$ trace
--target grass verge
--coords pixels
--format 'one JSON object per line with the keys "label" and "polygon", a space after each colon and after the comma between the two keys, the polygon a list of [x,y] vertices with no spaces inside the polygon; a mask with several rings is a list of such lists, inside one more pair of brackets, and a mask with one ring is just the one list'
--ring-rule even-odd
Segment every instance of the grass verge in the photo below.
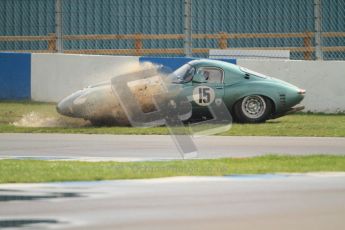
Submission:
{"label": "grass verge", "polygon": [[219,176],[235,174],[253,174],[276,173],[294,173],[317,172],[345,172],[345,156],[325,155],[295,156],[267,155],[263,156],[250,158],[232,158],[201,160],[182,160],[155,162],[90,162],[68,161],[17,160],[0,160],[0,183],[18,183],[41,182],[76,181],[110,180],[117,179],[136,179],[166,177],[179,176]]}
{"label": "grass verge", "polygon": [[[95,127],[82,125],[83,121],[79,119],[66,118],[59,115],[55,109],[55,104],[49,103],[25,102],[0,102],[0,133],[72,133],[95,134],[113,134],[160,135],[169,134],[167,127],[140,128],[130,127]],[[231,136],[304,136],[335,137],[345,137],[345,114],[332,115],[322,114],[313,114],[301,113],[284,117],[277,119],[268,121],[262,124],[234,124],[230,130],[218,135]],[[48,118],[36,127],[23,127],[13,125],[13,123],[22,119],[24,115],[29,114],[33,112],[39,114],[41,118]],[[57,124],[52,127],[44,127],[45,123],[50,123],[54,118]],[[38,122],[29,120],[28,124]]]}

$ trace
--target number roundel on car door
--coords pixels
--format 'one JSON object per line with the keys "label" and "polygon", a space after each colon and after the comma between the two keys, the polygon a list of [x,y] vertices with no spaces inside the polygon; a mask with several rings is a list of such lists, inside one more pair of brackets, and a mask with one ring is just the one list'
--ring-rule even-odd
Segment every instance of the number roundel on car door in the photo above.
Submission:
{"label": "number roundel on car door", "polygon": [[213,89],[213,88],[203,85],[202,85],[194,88],[193,93],[193,99],[195,103],[201,106],[207,106],[211,104],[215,99],[215,93]]}

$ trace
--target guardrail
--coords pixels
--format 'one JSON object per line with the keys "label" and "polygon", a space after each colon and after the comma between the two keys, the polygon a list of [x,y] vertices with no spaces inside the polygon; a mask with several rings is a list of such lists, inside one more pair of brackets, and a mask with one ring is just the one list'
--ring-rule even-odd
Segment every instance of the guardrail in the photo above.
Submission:
{"label": "guardrail", "polygon": [[[72,49],[64,50],[64,53],[85,54],[102,54],[125,55],[133,55],[137,56],[153,54],[184,54],[184,48],[170,48],[158,49],[154,48],[150,49],[143,48],[143,40],[180,40],[184,39],[184,34],[93,34],[91,35],[64,35],[62,39],[66,41],[91,40],[133,40],[133,49]],[[312,53],[316,50],[312,45],[312,40],[314,36],[314,32],[294,33],[251,33],[231,34],[223,32],[216,34],[193,34],[192,39],[218,39],[218,48],[223,49],[231,48],[231,43],[229,40],[239,39],[258,38],[303,38],[303,46],[295,47],[244,47],[246,48],[236,47],[236,49],[246,50],[250,49],[265,50],[289,50],[292,52],[303,52],[305,60],[312,60]],[[54,34],[50,34],[46,36],[0,36],[0,42],[9,41],[13,42],[18,41],[47,41],[47,49],[43,50],[5,50],[8,51],[17,52],[50,53],[57,52],[56,46],[57,36]],[[324,52],[345,52],[345,46],[324,46],[320,49]],[[345,32],[327,32],[322,33],[322,37],[345,37]],[[210,48],[193,48],[192,53],[208,53]]]}

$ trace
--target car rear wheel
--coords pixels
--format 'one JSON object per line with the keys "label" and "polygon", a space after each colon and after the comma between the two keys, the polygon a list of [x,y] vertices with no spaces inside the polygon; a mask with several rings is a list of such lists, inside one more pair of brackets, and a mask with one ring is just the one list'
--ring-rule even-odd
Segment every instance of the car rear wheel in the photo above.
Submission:
{"label": "car rear wheel", "polygon": [[256,123],[265,122],[268,118],[272,111],[272,103],[269,99],[259,95],[251,95],[245,97],[238,101],[235,105],[235,112],[237,120],[242,123]]}

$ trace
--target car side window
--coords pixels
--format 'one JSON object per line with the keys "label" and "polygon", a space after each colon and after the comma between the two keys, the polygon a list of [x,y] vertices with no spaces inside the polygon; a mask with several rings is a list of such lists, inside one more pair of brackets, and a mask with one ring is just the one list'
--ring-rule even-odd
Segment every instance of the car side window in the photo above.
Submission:
{"label": "car side window", "polygon": [[223,70],[222,70],[218,68],[206,67],[202,67],[198,69],[198,73],[197,74],[201,75],[207,83],[222,83],[223,81]]}

